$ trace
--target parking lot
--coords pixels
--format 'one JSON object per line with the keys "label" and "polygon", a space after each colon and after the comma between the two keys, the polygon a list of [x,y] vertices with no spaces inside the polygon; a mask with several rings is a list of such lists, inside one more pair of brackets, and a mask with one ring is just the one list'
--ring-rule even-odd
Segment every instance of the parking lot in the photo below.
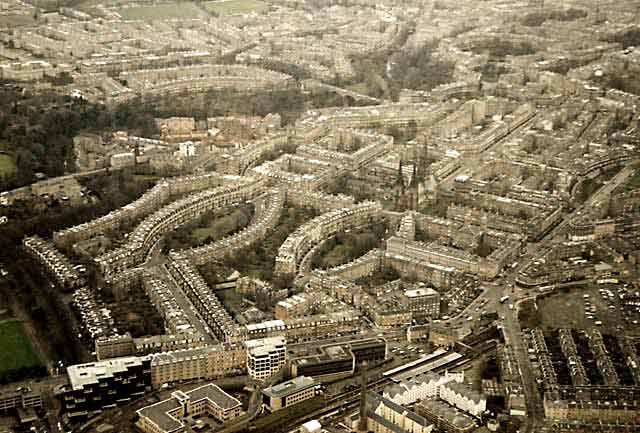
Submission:
{"label": "parking lot", "polygon": [[617,283],[591,284],[587,289],[573,289],[568,292],[554,294],[538,301],[538,306],[541,319],[541,325],[546,328],[560,328],[565,327],[583,329],[598,327],[604,332],[623,332],[628,335],[640,335],[640,290],[629,283],[621,281]]}

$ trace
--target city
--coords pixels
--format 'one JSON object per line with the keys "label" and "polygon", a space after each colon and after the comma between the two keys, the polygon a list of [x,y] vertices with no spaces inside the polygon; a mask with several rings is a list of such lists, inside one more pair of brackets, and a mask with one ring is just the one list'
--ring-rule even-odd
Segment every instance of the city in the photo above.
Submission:
{"label": "city", "polygon": [[0,2],[0,282],[0,432],[169,433],[210,432],[305,433],[640,432],[640,1],[516,0],[9,0]]}

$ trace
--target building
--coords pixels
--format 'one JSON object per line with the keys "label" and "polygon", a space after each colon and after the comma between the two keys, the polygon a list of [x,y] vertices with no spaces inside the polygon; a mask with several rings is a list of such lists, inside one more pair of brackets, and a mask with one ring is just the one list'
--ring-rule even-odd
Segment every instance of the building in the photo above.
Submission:
{"label": "building", "polygon": [[126,403],[138,397],[143,396],[145,392],[151,390],[151,373],[149,357],[123,357],[97,362],[74,365],[67,368],[69,383],[58,390],[58,394],[61,398],[64,411],[78,415],[86,415],[90,412],[115,407],[120,404]]}
{"label": "building", "polygon": [[310,377],[300,376],[295,378],[267,388],[262,391],[263,395],[263,402],[265,407],[272,412],[291,406],[314,397],[315,393],[315,381]]}
{"label": "building", "polygon": [[448,433],[468,433],[474,431],[478,426],[473,418],[469,416],[449,405],[439,400],[429,399],[420,402],[416,407],[417,413],[421,415],[434,424],[439,429]]}
{"label": "building", "polygon": [[[366,406],[365,410],[366,422],[366,431],[377,433],[431,433],[434,428],[433,424],[425,418],[406,408],[397,404],[390,400],[373,392],[366,393]],[[354,430],[359,423],[359,417],[352,418],[348,420]]]}
{"label": "building", "polygon": [[360,331],[361,323],[361,316],[358,312],[352,311],[342,311],[324,314],[320,314],[310,315],[282,320],[271,320],[263,322],[249,324],[244,327],[246,332],[247,338],[251,339],[271,337],[276,336],[285,336],[287,341],[292,342],[315,341],[332,337],[338,335],[355,334]]}
{"label": "building", "polygon": [[139,419],[136,424],[144,433],[181,433],[186,431],[185,418],[205,414],[220,422],[225,423],[238,417],[242,412],[242,403],[213,384],[208,384],[188,392],[176,391],[171,394],[171,398],[143,408],[137,411]]}
{"label": "building", "polygon": [[247,359],[245,346],[241,344],[233,344],[223,343],[206,347],[158,353],[151,355],[151,382],[154,388],[158,388],[163,384],[194,380],[210,380],[239,373],[245,369]]}
{"label": "building", "polygon": [[249,376],[253,379],[258,380],[266,380],[278,372],[285,364],[287,356],[286,349],[286,342],[284,337],[271,337],[269,338],[245,341],[245,345],[247,349],[247,368]]}
{"label": "building", "polygon": [[411,378],[402,380],[395,384],[385,388],[383,392],[383,396],[397,404],[402,405],[410,405],[422,400],[440,397],[441,388],[446,384],[452,382],[462,383],[464,379],[464,372],[460,373],[452,373],[446,372],[442,375],[431,372],[428,372]]}
{"label": "building", "polygon": [[371,364],[373,363],[382,361],[386,359],[387,351],[387,346],[386,341],[382,338],[373,338],[364,340],[356,341],[348,344],[349,349],[353,354],[356,365],[362,364],[365,361]]}
{"label": "building", "polygon": [[291,360],[290,369],[292,376],[308,376],[320,381],[329,381],[352,375],[356,370],[357,366],[365,362],[372,364],[386,360],[387,350],[386,340],[379,338],[372,339],[360,340],[347,343],[326,345],[316,349],[310,350],[303,356]]}
{"label": "building", "polygon": [[76,288],[83,284],[84,280],[80,271],[85,269],[80,265],[74,266],[65,255],[56,249],[54,245],[36,235],[23,239],[23,245],[27,253],[42,266],[45,270],[54,280],[62,290],[68,290]]}
{"label": "building", "polygon": [[449,326],[445,326],[444,324],[431,324],[429,331],[429,342],[441,347],[451,345],[463,338],[471,333],[470,329],[467,327],[457,328],[453,328]]}
{"label": "building", "polygon": [[275,319],[283,320],[308,314],[313,302],[312,296],[303,293],[299,295],[294,295],[284,300],[277,303],[275,307]]}
{"label": "building", "polygon": [[303,424],[298,431],[300,432],[298,433],[321,433],[326,431],[322,429],[322,426],[319,421],[315,420],[311,420]]}
{"label": "building", "polygon": [[420,287],[413,289],[407,290],[403,293],[407,300],[408,306],[410,311],[435,318],[439,317],[440,313],[440,296],[438,292],[431,288],[424,288]]}
{"label": "building", "polygon": [[159,209],[141,221],[131,233],[124,244],[120,247],[102,254],[93,260],[105,278],[121,272],[143,260],[144,256],[156,241],[166,233],[187,222],[196,218],[210,210],[238,203],[255,197],[263,192],[264,181],[246,177],[242,181],[225,186],[205,190],[179,199]]}
{"label": "building", "polygon": [[354,229],[367,226],[381,219],[382,206],[376,202],[363,202],[353,206],[332,211],[323,214],[306,223],[290,234],[278,250],[274,271],[277,275],[288,275],[293,276],[299,272],[301,263],[311,248],[323,241],[346,229]]}
{"label": "building", "polygon": [[440,387],[440,398],[450,404],[450,405],[479,418],[486,409],[486,397],[482,394],[473,390],[463,383],[449,382]]}
{"label": "building", "polygon": [[349,376],[355,372],[355,359],[352,353],[343,346],[338,345],[336,346],[326,347],[320,348],[319,353],[315,353],[291,360],[290,370],[293,377],[301,376],[313,377],[317,381],[329,381]]}
{"label": "building", "polygon": [[113,335],[100,337],[95,340],[94,347],[96,353],[96,357],[99,361],[111,358],[115,358],[125,356],[130,356],[135,354],[135,347],[134,340],[129,333],[122,335]]}
{"label": "building", "polygon": [[17,390],[11,390],[4,392],[0,392],[0,413],[15,409],[41,408],[43,405],[42,395],[38,392],[33,391],[29,388],[19,389]]}

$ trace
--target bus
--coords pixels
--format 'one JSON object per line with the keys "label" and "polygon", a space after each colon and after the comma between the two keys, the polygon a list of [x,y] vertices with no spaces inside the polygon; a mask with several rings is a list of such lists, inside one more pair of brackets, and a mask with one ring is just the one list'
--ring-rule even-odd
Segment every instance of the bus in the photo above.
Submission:
{"label": "bus", "polygon": [[618,279],[614,278],[608,278],[604,279],[601,279],[597,280],[597,284],[616,284],[620,281]]}

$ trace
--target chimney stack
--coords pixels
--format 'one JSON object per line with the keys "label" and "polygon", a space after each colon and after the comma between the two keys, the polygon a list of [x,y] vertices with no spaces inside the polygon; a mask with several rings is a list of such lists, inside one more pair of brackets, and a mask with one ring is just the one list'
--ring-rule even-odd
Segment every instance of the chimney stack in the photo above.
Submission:
{"label": "chimney stack", "polygon": [[361,366],[361,395],[359,415],[360,415],[358,430],[361,432],[367,432],[367,409],[366,404],[367,382],[367,363],[368,362],[364,361]]}

